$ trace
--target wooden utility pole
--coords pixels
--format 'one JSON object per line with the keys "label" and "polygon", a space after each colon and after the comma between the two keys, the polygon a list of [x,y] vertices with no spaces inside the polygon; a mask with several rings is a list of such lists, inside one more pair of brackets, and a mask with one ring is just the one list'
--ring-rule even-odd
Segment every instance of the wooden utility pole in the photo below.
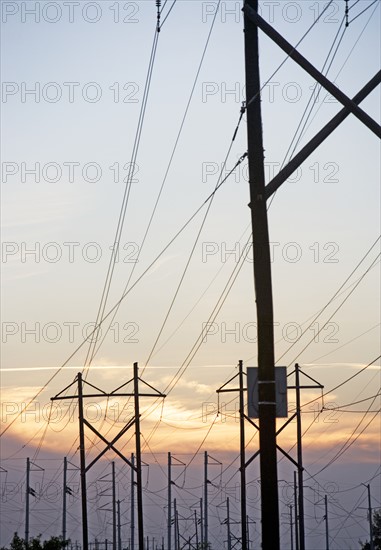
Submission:
{"label": "wooden utility pole", "polygon": [[299,515],[299,529],[300,545],[299,543],[300,550],[305,550],[305,540],[304,517],[304,488],[303,471],[302,448],[302,437],[301,414],[300,388],[299,367],[297,363],[295,367],[296,402],[297,422],[297,451],[298,473],[298,486],[299,494],[298,492]]}
{"label": "wooden utility pole", "polygon": [[171,454],[172,453],[168,452],[168,500],[167,507],[168,505],[167,516],[167,536],[168,550],[171,550],[171,535],[172,531],[171,527],[172,515],[172,498],[171,491],[172,487],[171,470]]}
{"label": "wooden utility pole", "polygon": [[203,512],[203,500],[204,499],[200,498],[200,532],[201,544],[201,548],[205,547],[204,546],[204,531]]}
{"label": "wooden utility pole", "polygon": [[121,533],[121,515],[120,504],[120,500],[117,500],[117,522],[118,550],[122,550]]}
{"label": "wooden utility pole", "polygon": [[63,476],[63,506],[62,527],[62,537],[63,543],[66,539],[66,505],[67,483],[67,457],[64,457]]}
{"label": "wooden utility pole", "polygon": [[113,550],[117,550],[117,514],[116,491],[116,482],[115,467],[115,463],[113,460],[112,465],[112,514],[113,536]]}
{"label": "wooden utility pole", "polygon": [[230,519],[230,507],[229,498],[228,496],[226,501],[227,513],[227,540],[228,550],[232,550],[231,542],[231,538]]}
{"label": "wooden utility pole", "polygon": [[135,429],[137,473],[137,503],[138,525],[138,536],[139,548],[143,549],[144,547],[143,511],[142,482],[142,464],[141,457],[140,424],[139,398],[138,371],[138,363],[134,362],[134,398],[135,420]]}
{"label": "wooden utility pole", "polygon": [[238,389],[227,387],[238,375],[235,375],[216,391],[218,394],[228,392],[239,392],[239,404],[240,426],[240,492],[241,500],[240,504],[241,510],[241,546],[242,550],[248,550],[246,522],[247,513],[246,498],[246,472],[245,451],[245,419],[248,419],[245,414],[244,391],[245,391],[243,379],[244,374],[243,367],[243,361],[239,359],[238,372],[239,385]]}
{"label": "wooden utility pole", "polygon": [[131,544],[131,548],[134,549],[135,541],[135,478],[135,458],[133,452],[131,455],[131,463],[133,466],[131,469],[131,503],[130,516]]}
{"label": "wooden utility pole", "polygon": [[368,516],[369,522],[370,546],[370,550],[374,550],[373,529],[373,520],[372,516],[373,510],[372,512],[371,496],[370,485],[368,484],[365,486],[367,487],[368,497]]}
{"label": "wooden utility pole", "polygon": [[299,537],[298,516],[298,504],[297,483],[297,473],[298,472],[294,471],[294,507],[295,511],[294,515],[295,519],[295,542],[296,550],[299,550]]}
{"label": "wooden utility pole", "polygon": [[88,528],[87,505],[86,467],[85,443],[84,428],[83,396],[82,374],[78,373],[77,377],[78,389],[79,424],[80,454],[80,469],[81,491],[82,521],[82,534],[83,550],[88,550]]}
{"label": "wooden utility pole", "polygon": [[172,526],[171,528],[172,520],[172,486],[175,482],[172,481],[172,466],[187,466],[184,462],[172,456],[170,452],[168,452],[168,499],[167,506],[168,506],[167,523],[168,550],[171,550],[172,540],[171,541],[172,533]]}
{"label": "wooden utility pole", "polygon": [[245,452],[245,420],[244,397],[243,370],[243,363],[241,359],[239,362],[239,403],[240,425],[240,473],[241,481],[240,485],[241,499],[241,540],[242,550],[247,550],[247,535],[245,522],[247,514],[246,501],[246,475]]}
{"label": "wooden utility pole", "polygon": [[292,509],[292,505],[289,505],[290,521],[290,528],[291,546],[291,550],[294,550],[293,539],[293,520]]}
{"label": "wooden utility pole", "polygon": [[328,513],[328,503],[327,496],[326,494],[324,498],[325,506],[325,526],[326,544],[326,550],[329,550],[329,532]]}
{"label": "wooden utility pole", "polygon": [[30,460],[28,456],[27,460],[26,471],[26,493],[25,514],[25,542],[27,549],[29,545],[29,507],[30,485]]}
{"label": "wooden utility pole", "polygon": [[[273,308],[270,253],[266,198],[265,193],[264,155],[262,129],[258,40],[258,28],[245,12],[244,24],[245,30],[246,107],[247,120],[248,156],[251,213],[253,236],[255,293],[256,298],[258,347],[259,425],[262,526],[262,549],[267,550],[279,550],[279,515],[276,440],[276,412]],[[258,12],[258,0],[247,0],[244,4],[254,11]]]}
{"label": "wooden utility pole", "polygon": [[206,450],[204,453],[204,511],[204,530],[203,535],[205,548],[208,548],[208,454]]}

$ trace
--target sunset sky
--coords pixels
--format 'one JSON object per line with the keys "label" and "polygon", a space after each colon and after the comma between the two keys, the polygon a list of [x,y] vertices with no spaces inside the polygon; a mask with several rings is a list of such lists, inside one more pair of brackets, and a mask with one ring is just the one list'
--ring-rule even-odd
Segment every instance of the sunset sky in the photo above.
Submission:
{"label": "sunset sky", "polygon": [[[138,361],[142,378],[168,396],[163,400],[141,399],[144,461],[151,466],[144,482],[148,534],[159,539],[165,534],[166,462],[168,450],[189,465],[185,473],[179,468],[178,502],[185,514],[202,495],[202,463],[204,450],[223,465],[210,467],[214,481],[210,516],[214,548],[223,548],[225,499],[237,489],[239,440],[236,394],[222,396],[219,416],[216,390],[236,374],[239,359],[247,367],[256,365],[256,317],[250,232],[249,190],[246,159],[232,172],[208,204],[203,204],[247,149],[244,115],[229,152],[245,92],[241,2],[169,1],[163,8],[150,86],[117,257],[105,310],[106,319],[86,379],[108,393],[132,378],[132,364]],[[79,465],[76,402],[50,402],[50,398],[71,384],[84,366],[105,280],[131,162],[156,26],[156,8],[154,0],[131,2],[2,2],[2,331],[2,388],[1,487],[3,519],[0,544],[8,544],[16,529],[23,535],[26,457],[45,470],[43,474],[33,471],[33,484],[61,483],[63,456]],[[287,366],[292,386],[294,362],[324,387],[324,402],[319,389],[302,390],[306,494],[307,550],[324,548],[324,493],[331,497],[331,549],[356,548],[367,536],[365,484],[370,483],[374,509],[380,506],[380,296],[380,192],[380,150],[377,136],[351,115],[277,192],[269,209],[273,280],[276,365]],[[329,68],[328,77],[351,98],[375,75],[380,63],[380,2],[349,0],[349,25],[345,28],[344,1],[322,2],[260,2],[262,16],[294,45],[306,34],[298,48],[318,69]],[[260,36],[263,125],[267,181],[342,108],[326,91],[313,91],[313,80],[279,50],[268,38]],[[104,433],[114,434],[133,413],[130,402],[104,399],[89,400],[87,416]],[[60,534],[61,497],[48,507],[46,495],[32,504],[31,535]],[[280,456],[279,469],[283,549],[291,548],[288,514],[293,467]],[[248,471],[249,512],[254,545],[260,542],[259,464],[255,462]],[[105,501],[97,497],[91,510],[90,540],[111,538],[108,513],[97,510]],[[129,470],[117,462],[126,525],[129,520]],[[67,536],[80,540],[78,493],[73,499]],[[376,120],[380,120],[380,93],[378,88],[360,106]],[[295,423],[280,435],[279,444],[295,456]],[[110,471],[111,452],[88,477],[94,485]],[[248,425],[246,436],[248,455],[258,449],[258,434]],[[298,142],[294,140],[303,112],[313,106]],[[132,431],[119,445],[127,455],[134,451]],[[102,447],[88,434],[91,457]],[[294,390],[289,390],[289,412],[294,411]],[[73,485],[79,481],[75,469],[70,473]],[[233,513],[239,517],[239,502],[235,500]]]}

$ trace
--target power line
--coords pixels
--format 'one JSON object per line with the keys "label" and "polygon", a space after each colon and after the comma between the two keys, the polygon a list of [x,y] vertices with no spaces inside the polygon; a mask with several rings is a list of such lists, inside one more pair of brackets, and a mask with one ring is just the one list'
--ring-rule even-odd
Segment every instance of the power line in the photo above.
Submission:
{"label": "power line", "polygon": [[369,9],[376,3],[380,1],[379,0],[375,0],[370,4],[363,10],[351,20],[350,19],[349,24],[356,20],[359,17]]}
{"label": "power line", "polygon": [[[138,252],[137,260],[134,264],[125,286],[124,291],[127,291],[129,285],[146,241],[150,229],[165,185],[176,152],[189,110],[194,93],[205,57],[209,44],[218,11],[219,5],[221,0],[219,2],[213,19],[196,73],[191,90],[180,126],[164,175],[153,209]],[[104,341],[111,326],[118,312],[118,307],[114,313],[111,319],[108,327],[104,335],[95,352],[93,358],[97,354]],[[163,9],[164,9],[165,4],[164,2]]]}
{"label": "power line", "polygon": [[[379,236],[371,246],[345,280],[334,294],[325,305],[313,319],[307,328],[303,330],[301,334],[298,337],[289,347],[278,359],[277,362],[279,362],[294,346],[311,327],[325,310],[326,310],[333,301],[339,294],[360,266],[365,260],[379,241],[381,237]],[[335,314],[342,306],[354,291],[363,279],[373,266],[380,255],[380,253],[374,261],[373,261],[371,265],[359,279],[340,305],[330,317],[319,330],[319,334],[321,331],[332,318]],[[290,364],[294,363],[295,361],[305,350],[316,337],[315,334],[312,339],[303,349]]]}

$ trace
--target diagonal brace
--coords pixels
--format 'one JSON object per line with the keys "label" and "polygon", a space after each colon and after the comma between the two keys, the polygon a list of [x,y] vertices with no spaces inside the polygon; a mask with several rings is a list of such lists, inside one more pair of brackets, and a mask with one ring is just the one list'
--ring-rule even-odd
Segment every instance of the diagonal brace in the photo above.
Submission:
{"label": "diagonal brace", "polygon": [[[323,142],[350,114],[350,110],[345,106],[341,111],[326,124],[293,158],[269,183],[265,188],[265,194],[266,200],[278,190],[278,189],[292,174]],[[353,99],[353,102],[359,103],[365,99],[381,82],[381,71],[379,71],[360,91]]]}
{"label": "diagonal brace", "polygon": [[136,471],[137,469],[118,449],[114,447],[114,443],[133,425],[134,419],[128,423],[110,443],[105,437],[104,437],[85,419],[83,419],[84,424],[104,442],[107,446],[86,468],[86,473],[110,448],[124,461],[133,469]]}
{"label": "diagonal brace", "polygon": [[370,129],[377,136],[381,138],[381,126],[376,122],[356,104],[319,71],[270,25],[254,10],[246,3],[244,9],[246,15],[290,57],[296,62],[329,92],[341,103]]}

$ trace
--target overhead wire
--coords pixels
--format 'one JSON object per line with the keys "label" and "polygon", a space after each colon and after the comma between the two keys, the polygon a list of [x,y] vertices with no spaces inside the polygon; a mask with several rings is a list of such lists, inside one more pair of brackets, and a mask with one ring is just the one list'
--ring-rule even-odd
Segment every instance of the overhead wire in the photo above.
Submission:
{"label": "overhead wire", "polygon": [[[167,180],[180,139],[188,114],[193,97],[209,44],[221,0],[219,0],[211,25],[197,70],[186,106],[175,141],[163,178],[148,224],[138,251],[137,260],[134,264],[125,286],[124,291],[127,291],[129,285],[136,266],[141,254],[154,218],[165,185]],[[105,339],[108,331],[116,316],[119,308],[117,308],[114,313],[110,321],[109,326],[97,348],[95,351],[94,356],[97,354]],[[162,9],[164,9],[165,4],[164,4]]]}
{"label": "overhead wire", "polygon": [[[303,330],[297,338],[278,359],[277,362],[281,360],[294,346],[311,327],[321,315],[329,306],[349,281],[357,270],[366,259],[378,242],[381,237],[378,237],[365,254],[338,289],[325,305],[314,318],[307,328]],[[353,293],[364,278],[374,266],[381,255],[379,253],[376,258],[366,270],[353,287],[334,312],[328,319],[319,329],[318,333],[313,335],[313,337],[297,356],[294,359],[290,364],[292,364],[307,348],[339,310]]]}
{"label": "overhead wire", "polygon": [[375,0],[372,2],[364,9],[352,19],[349,21],[349,25],[350,24],[362,15],[375,4],[378,3],[379,5],[379,0]]}
{"label": "overhead wire", "polygon": [[[159,33],[156,26],[150,57],[149,65],[147,73],[138,123],[136,131],[128,174],[127,178],[116,230],[109,264],[96,319],[95,325],[99,328],[105,311],[118,255],[120,241],[124,225],[136,162],[138,154],[148,99],[157,49]],[[91,338],[89,347],[85,361],[85,368],[91,364],[99,334],[99,329],[95,333],[95,338]]]}

